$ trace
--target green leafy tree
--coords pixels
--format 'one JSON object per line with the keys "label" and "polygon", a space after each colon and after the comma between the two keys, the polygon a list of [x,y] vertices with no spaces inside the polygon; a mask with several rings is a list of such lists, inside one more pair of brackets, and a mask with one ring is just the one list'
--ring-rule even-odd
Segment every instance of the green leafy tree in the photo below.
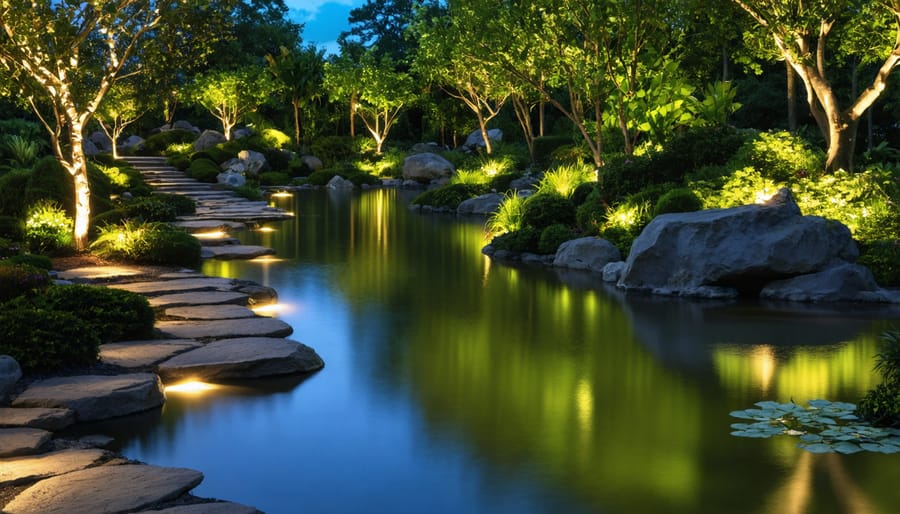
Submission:
{"label": "green leafy tree", "polygon": [[387,55],[396,62],[403,61],[412,53],[411,49],[414,44],[414,40],[405,38],[406,30],[414,19],[416,10],[423,2],[416,0],[367,0],[363,5],[351,10],[348,19],[350,29],[340,34],[338,42],[342,48],[351,45],[358,45],[365,49],[371,49],[380,56]]}
{"label": "green leafy tree", "polygon": [[356,64],[346,59],[326,63],[324,84],[332,99],[343,101],[349,99],[351,107],[351,116],[358,115],[376,143],[376,153],[382,154],[383,145],[404,107],[416,100],[415,84],[411,75],[397,68],[393,60],[386,56],[378,57],[374,51],[370,50],[365,52]]}
{"label": "green leafy tree", "polygon": [[83,131],[112,85],[120,76],[145,34],[160,21],[160,11],[168,7],[168,2],[148,0],[122,0],[118,2],[59,2],[44,0],[3,0],[0,4],[0,64],[15,83],[49,133],[54,154],[74,180],[75,202],[74,240],[77,250],[86,249],[90,216],[90,189],[83,145]]}
{"label": "green leafy tree", "polygon": [[225,70],[212,72],[197,76],[190,87],[189,95],[193,102],[205,109],[221,122],[226,139],[230,140],[233,128],[247,114],[254,111],[269,100],[271,96],[276,90],[276,85],[270,74],[260,67],[249,67],[241,70],[229,71]]}
{"label": "green leafy tree", "polygon": [[[828,146],[826,164],[827,171],[852,170],[858,124],[862,116],[886,90],[889,75],[900,61],[900,0],[828,0],[810,3],[797,0],[774,2],[759,0],[732,0],[751,16],[770,39],[774,48],[791,67],[805,86],[807,104]],[[866,38],[853,38],[857,42],[866,41],[858,46],[844,45],[844,54],[859,53],[879,62],[871,83],[847,104],[843,102],[833,86],[828,70],[829,56],[835,54],[842,41],[833,41],[830,53],[829,46],[831,36],[866,33]]]}
{"label": "green leafy tree", "polygon": [[321,97],[325,69],[324,51],[309,45],[302,48],[292,48],[282,47],[277,55],[270,54],[266,56],[270,71],[279,84],[280,93],[292,104],[295,131],[294,136],[295,143],[299,145],[303,136],[301,121],[301,112],[306,111]]}
{"label": "green leafy tree", "polygon": [[119,159],[117,141],[126,127],[136,121],[146,112],[147,108],[142,101],[134,84],[130,82],[120,81],[113,85],[101,102],[95,114],[95,118],[103,131],[111,141],[113,159]]}

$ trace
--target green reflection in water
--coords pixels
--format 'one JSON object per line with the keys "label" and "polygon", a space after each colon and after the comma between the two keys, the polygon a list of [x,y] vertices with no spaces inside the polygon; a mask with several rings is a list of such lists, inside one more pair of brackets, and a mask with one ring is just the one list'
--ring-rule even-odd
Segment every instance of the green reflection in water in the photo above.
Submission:
{"label": "green reflection in water", "polygon": [[[730,436],[728,412],[764,399],[801,401],[817,397],[851,401],[878,381],[871,371],[877,330],[847,329],[851,335],[823,348],[813,336],[793,347],[770,343],[766,330],[786,326],[801,333],[809,327],[800,320],[757,321],[724,309],[706,309],[670,301],[655,304],[625,301],[597,289],[569,287],[543,273],[493,263],[479,252],[485,242],[481,225],[450,218],[409,214],[394,190],[379,190],[352,196],[327,193],[300,195],[292,201],[298,216],[273,232],[254,234],[249,242],[272,246],[295,267],[310,263],[334,268],[334,280],[357,317],[393,318],[377,325],[383,332],[373,336],[371,324],[360,324],[356,335],[358,351],[374,354],[365,371],[414,398],[433,436],[459,440],[501,474],[533,476],[549,488],[578,498],[599,512],[769,512],[884,512],[899,499],[889,477],[900,473],[900,459],[883,456],[807,456],[787,440],[745,441]],[[207,273],[233,275],[228,262],[213,262],[203,268]],[[740,334],[750,334],[755,344],[745,344]]]}

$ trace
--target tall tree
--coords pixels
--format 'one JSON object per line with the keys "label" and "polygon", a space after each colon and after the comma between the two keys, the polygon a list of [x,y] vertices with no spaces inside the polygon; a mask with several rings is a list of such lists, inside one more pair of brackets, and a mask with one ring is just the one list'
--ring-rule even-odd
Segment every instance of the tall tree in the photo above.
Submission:
{"label": "tall tree", "polygon": [[351,10],[348,20],[350,29],[339,35],[338,42],[342,48],[349,44],[357,44],[366,49],[372,49],[377,52],[379,56],[386,55],[399,63],[408,57],[413,40],[405,38],[406,30],[414,18],[416,9],[422,2],[418,0],[366,0],[365,4]]}
{"label": "tall tree", "polygon": [[277,55],[270,54],[266,56],[270,72],[279,83],[281,92],[292,105],[295,131],[294,135],[295,143],[300,146],[302,137],[301,112],[305,110],[321,96],[324,77],[324,51],[310,45],[302,48],[292,48],[282,47]]}
{"label": "tall tree", "polygon": [[268,73],[261,67],[250,67],[240,70],[220,70],[197,76],[189,89],[189,96],[196,104],[203,107],[222,123],[225,138],[230,141],[233,127],[242,120],[245,115],[254,111],[269,100],[270,96],[276,91],[276,85]]}
{"label": "tall tree", "polygon": [[120,81],[115,83],[104,97],[95,114],[95,118],[103,131],[111,141],[113,159],[119,159],[117,142],[125,128],[140,118],[147,110],[147,106],[143,101],[133,83],[128,81]]}
{"label": "tall tree", "polygon": [[[828,146],[827,150],[826,169],[831,172],[840,169],[852,170],[858,124],[862,116],[882,94],[887,86],[888,77],[900,61],[900,0],[827,0],[816,2],[805,2],[798,0],[775,2],[760,0],[732,0],[752,17],[771,39],[773,45],[795,72],[805,86],[807,104]],[[833,34],[867,32],[867,43],[877,42],[876,54],[880,62],[870,84],[846,105],[835,90],[828,76],[829,39]]]}
{"label": "tall tree", "polygon": [[160,11],[168,5],[168,0],[132,0],[76,2],[59,2],[52,0],[3,0],[0,4],[0,63],[16,83],[49,133],[54,153],[74,180],[75,200],[74,240],[78,250],[86,249],[90,216],[90,189],[83,146],[83,130],[94,114],[108,90],[120,75],[145,34],[160,21]]}

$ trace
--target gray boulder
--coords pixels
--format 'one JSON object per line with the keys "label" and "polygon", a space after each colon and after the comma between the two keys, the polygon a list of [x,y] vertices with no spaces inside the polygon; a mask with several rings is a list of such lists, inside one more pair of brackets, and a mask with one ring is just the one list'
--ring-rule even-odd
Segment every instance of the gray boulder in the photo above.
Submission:
{"label": "gray boulder", "polygon": [[352,189],[354,186],[353,182],[342,177],[338,175],[336,175],[326,184],[326,188],[331,189]]}
{"label": "gray boulder", "polygon": [[818,272],[838,261],[856,261],[858,250],[847,227],[837,222],[814,216],[802,216],[788,189],[783,189],[766,204],[661,215],[654,219],[634,241],[618,286],[627,290],[642,290],[671,295],[723,297],[742,291],[758,291],[771,281]]}
{"label": "gray boulder", "polygon": [[22,371],[17,361],[9,355],[0,355],[0,403],[5,402],[8,394],[15,385],[22,377]]}
{"label": "gray boulder", "polygon": [[112,142],[110,138],[102,131],[93,131],[86,140],[91,142],[100,152],[112,152]]}
{"label": "gray boulder", "polygon": [[554,266],[572,269],[587,270],[599,273],[603,272],[605,266],[611,262],[618,262],[622,260],[621,254],[617,248],[609,242],[603,239],[595,237],[585,237],[566,241],[558,248],[553,261]]}
{"label": "gray boulder", "polygon": [[602,280],[607,283],[617,283],[620,279],[625,266],[625,261],[619,261],[617,262],[610,262],[605,265],[602,270]]}
{"label": "gray boulder", "polygon": [[402,174],[403,178],[408,180],[429,181],[444,178],[449,178],[455,171],[453,164],[437,154],[429,153],[412,154],[404,159]]}
{"label": "gray boulder", "polygon": [[510,183],[509,189],[516,191],[531,189],[537,184],[539,183],[539,179],[537,177],[530,175],[525,175],[525,176],[512,180]]}
{"label": "gray boulder", "polygon": [[457,209],[457,213],[463,215],[488,215],[496,212],[503,201],[504,195],[497,193],[488,193],[477,197],[468,199],[461,202]]}
{"label": "gray boulder", "polygon": [[312,172],[317,171],[323,168],[324,166],[323,162],[318,157],[310,155],[305,155],[300,158],[301,162],[303,162]]}
{"label": "gray boulder", "polygon": [[227,140],[223,134],[214,130],[204,130],[194,143],[193,147],[195,151],[202,151],[215,146],[219,144],[227,142]]}
{"label": "gray boulder", "polygon": [[[467,149],[475,149],[480,147],[482,148],[486,146],[482,134],[480,130],[475,130],[468,135],[463,147]],[[491,129],[487,131],[487,138],[493,142],[498,141],[502,141],[503,137],[503,133],[501,129]]]}
{"label": "gray boulder", "polygon": [[217,182],[231,187],[240,187],[246,184],[246,177],[242,173],[230,170],[224,172],[217,175]]}
{"label": "gray boulder", "polygon": [[900,303],[900,294],[880,288],[869,269],[861,265],[843,262],[836,264],[818,272],[772,282],[762,289],[760,297],[765,299],[810,302],[861,302]]}
{"label": "gray boulder", "polygon": [[189,122],[184,120],[176,120],[171,127],[173,129],[185,130],[197,133],[200,133],[199,129],[193,125]]}
{"label": "gray boulder", "polygon": [[411,153],[439,153],[445,149],[435,142],[429,142],[427,143],[416,143],[411,149]]}
{"label": "gray boulder", "polygon": [[138,150],[142,148],[145,140],[139,136],[135,135],[131,135],[123,141],[118,144],[119,150],[128,150],[126,151]]}
{"label": "gray boulder", "polygon": [[259,173],[269,169],[269,165],[265,157],[262,153],[250,150],[243,150],[238,153],[238,158],[245,163],[246,172],[252,176],[258,175]]}
{"label": "gray boulder", "polygon": [[253,130],[249,128],[243,127],[244,128],[239,128],[232,131],[232,135],[233,139],[239,139],[248,137],[253,134]]}

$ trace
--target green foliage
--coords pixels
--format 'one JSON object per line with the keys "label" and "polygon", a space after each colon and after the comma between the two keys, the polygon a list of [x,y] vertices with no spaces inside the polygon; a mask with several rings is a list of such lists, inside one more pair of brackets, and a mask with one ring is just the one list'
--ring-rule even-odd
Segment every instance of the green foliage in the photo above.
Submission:
{"label": "green foliage", "polygon": [[519,195],[515,192],[509,192],[504,195],[504,198],[497,211],[490,216],[488,220],[487,227],[489,233],[495,236],[513,232],[520,230],[524,226],[523,219],[525,208],[525,198]]}
{"label": "green foliage", "polygon": [[18,263],[3,259],[0,263],[0,304],[20,296],[33,295],[49,287],[52,282],[49,274],[46,269],[27,264]]}
{"label": "green foliage", "polygon": [[484,185],[488,183],[489,177],[480,170],[457,170],[456,174],[454,174],[450,181],[454,184],[477,185]]}
{"label": "green foliage", "polygon": [[142,295],[118,289],[85,285],[52,286],[43,295],[24,300],[17,300],[11,306],[30,306],[37,309],[70,313],[91,325],[91,331],[97,335],[102,343],[117,341],[147,339],[152,338],[155,315],[147,299]]}
{"label": "green foliage", "polygon": [[26,207],[24,192],[31,177],[31,172],[27,170],[13,170],[1,176],[0,177],[0,215],[19,217],[24,216]]}
{"label": "green foliage", "polygon": [[325,166],[333,166],[341,162],[352,159],[355,154],[352,138],[343,136],[327,136],[318,138],[311,143],[310,153],[322,160]]}
{"label": "green foliage", "polygon": [[194,214],[196,211],[196,202],[188,196],[176,194],[160,193],[154,193],[153,197],[173,207],[177,216],[181,216]]}
{"label": "green foliage", "polygon": [[900,331],[892,330],[883,333],[881,337],[880,351],[876,356],[875,370],[882,375],[882,383],[874,389],[869,391],[860,402],[859,409],[861,415],[875,425],[900,427]]}
{"label": "green foliage", "polygon": [[678,179],[701,167],[715,165],[723,165],[729,161],[751,136],[750,132],[736,129],[731,126],[709,126],[693,127],[678,134],[666,142],[662,151],[652,157],[654,166],[663,167],[672,170],[665,175],[672,179]]}
{"label": "green foliage", "polygon": [[275,171],[270,171],[268,172],[264,172],[259,174],[258,178],[260,185],[267,186],[285,185],[291,183],[291,176],[287,173]]}
{"label": "green foliage", "polygon": [[766,201],[784,185],[762,175],[756,168],[746,167],[734,171],[721,186],[713,183],[695,182],[690,184],[691,188],[700,191],[705,208],[726,208]]}
{"label": "green foliage", "polygon": [[552,164],[554,160],[553,154],[559,147],[570,146],[574,143],[570,136],[560,136],[552,135],[550,136],[544,136],[535,138],[534,145],[535,161],[539,164],[546,167]]}
{"label": "green foliage", "polygon": [[637,235],[634,231],[620,226],[613,225],[600,228],[599,236],[612,244],[618,249],[623,256],[627,256],[630,252],[631,247]]}
{"label": "green foliage", "polygon": [[657,216],[666,213],[691,212],[703,209],[703,202],[690,188],[676,188],[670,190],[661,196],[654,206],[653,211],[653,216]]}
{"label": "green foliage", "polygon": [[488,189],[499,192],[505,192],[509,190],[513,180],[520,178],[522,174],[516,171],[516,172],[503,173],[491,177],[488,183]]}
{"label": "green foliage", "polygon": [[360,187],[364,185],[371,186],[377,186],[382,184],[381,180],[377,177],[370,174],[366,173],[357,172],[345,177],[355,185],[355,186]]}
{"label": "green foliage", "polygon": [[56,255],[68,253],[73,250],[74,238],[73,239],[74,222],[59,205],[52,201],[42,200],[29,207],[26,214],[25,227],[25,241],[31,251],[35,253],[50,255]]}
{"label": "green foliage", "polygon": [[189,176],[201,182],[215,183],[217,175],[222,172],[214,160],[200,158],[192,161],[187,171]]}
{"label": "green foliage", "polygon": [[172,155],[167,160],[167,164],[168,164],[182,171],[184,171],[188,169],[191,163],[190,157],[183,155]]}
{"label": "green foliage", "polygon": [[313,186],[324,186],[335,176],[339,174],[340,169],[327,168],[311,173],[307,178],[306,183]]}
{"label": "green foliage", "polygon": [[825,400],[811,400],[807,409],[794,403],[781,403],[766,401],[756,403],[757,408],[734,411],[729,414],[737,418],[753,421],[753,423],[737,423],[730,425],[734,430],[731,435],[754,438],[767,438],[779,435],[799,436],[800,442],[797,446],[812,453],[835,453],[850,454],[866,451],[885,453],[900,453],[900,430],[878,428],[858,419],[856,412],[856,405],[843,402],[832,402]]}
{"label": "green foliage", "polygon": [[496,249],[514,252],[520,252],[537,253],[542,231],[534,227],[529,226],[525,226],[517,230],[504,233],[497,236],[492,239],[491,243]]}
{"label": "green foliage", "polygon": [[455,183],[426,191],[415,198],[412,203],[418,205],[428,205],[437,208],[442,208],[457,209],[460,203],[470,198],[476,197],[487,192],[487,188],[483,185],[477,184]]}
{"label": "green foliage", "polygon": [[238,187],[230,187],[229,190],[233,191],[238,196],[253,201],[257,201],[262,200],[263,196],[262,192],[256,183],[248,182],[243,185]]}
{"label": "green foliage", "polygon": [[282,149],[291,144],[291,137],[279,130],[274,128],[267,128],[262,130],[259,134],[266,148]]}
{"label": "green foliage", "polygon": [[200,262],[201,243],[189,234],[166,223],[152,222],[139,223],[131,220],[119,225],[108,225],[98,229],[98,237],[91,245],[91,250],[96,254],[105,258],[143,263],[183,266],[195,266]]}
{"label": "green foliage", "polygon": [[267,148],[262,151],[271,170],[284,172],[289,171],[292,157],[291,152],[274,148]]}
{"label": "green foliage", "polygon": [[567,225],[559,224],[554,224],[545,228],[541,233],[538,244],[538,253],[543,254],[555,254],[560,245],[566,241],[576,238],[578,235],[577,231]]}
{"label": "green foliage", "polygon": [[[31,205],[41,200],[53,201],[63,206],[69,206],[73,205],[74,189],[71,176],[65,170],[56,158],[51,155],[38,161],[34,166],[27,185],[24,191],[25,206]],[[74,209],[66,208],[70,214],[74,214]],[[23,191],[18,191],[21,196]]]}
{"label": "green foliage", "polygon": [[583,184],[595,181],[596,175],[593,168],[589,165],[583,164],[571,164],[569,165],[560,165],[553,169],[546,172],[540,182],[537,189],[537,194],[546,194],[553,193],[567,198],[571,197],[577,187]]}
{"label": "green foliage", "polygon": [[576,187],[570,198],[574,205],[580,206],[587,200],[590,195],[599,193],[596,182],[585,182]]}
{"label": "green foliage", "polygon": [[610,157],[599,172],[599,187],[604,199],[611,204],[639,191],[643,188],[655,182],[653,170],[654,162],[649,156],[627,156],[622,155]]}
{"label": "green foliage", "polygon": [[695,123],[704,126],[724,127],[728,121],[729,116],[741,107],[740,103],[734,102],[738,91],[731,82],[717,81],[707,85],[703,92],[702,100],[692,98],[689,107],[697,119]]}
{"label": "green foliage", "polygon": [[48,257],[43,255],[31,254],[25,253],[27,254],[20,254],[12,256],[1,262],[11,264],[26,265],[49,271],[53,268],[52,260]]}
{"label": "green foliage", "polygon": [[11,241],[5,238],[0,237],[0,259],[5,258],[11,257],[19,254],[22,251],[18,242]]}
{"label": "green foliage", "polygon": [[0,215],[0,237],[17,241],[24,241],[25,228],[24,221],[17,217],[12,216]]}
{"label": "green foliage", "polygon": [[861,245],[860,252],[860,256],[856,262],[867,267],[871,270],[877,283],[883,287],[900,287],[900,245],[895,241],[876,241],[869,244]]}
{"label": "green foliage", "polygon": [[260,67],[246,66],[238,69],[229,70],[225,69],[215,70],[195,76],[194,81],[188,88],[188,96],[192,102],[202,107],[222,123],[224,135],[230,140],[232,127],[242,120],[244,116],[253,111],[268,101],[271,94],[275,92],[276,86],[270,73]]}
{"label": "green foliage", "polygon": [[824,170],[824,156],[822,152],[814,149],[804,140],[787,132],[760,132],[741,146],[728,164],[734,169],[753,167],[760,171],[763,177],[778,181],[788,181],[796,178],[807,177],[820,177]]}
{"label": "green foliage", "polygon": [[521,222],[526,226],[530,226],[541,230],[553,224],[575,225],[575,208],[571,201],[560,195],[553,193],[538,193],[526,199]]}
{"label": "green foliage", "polygon": [[15,134],[10,134],[4,136],[0,142],[0,147],[2,147],[2,153],[6,158],[7,163],[11,166],[19,168],[28,168],[35,162],[40,155],[42,150],[42,142],[39,140],[28,139],[25,137]]}
{"label": "green foliage", "polygon": [[175,220],[177,215],[175,207],[169,203],[155,195],[151,196],[141,197],[135,199],[125,205],[125,209],[126,215],[130,218],[135,218],[144,221],[158,221],[163,222]]}
{"label": "green foliage", "polygon": [[100,339],[91,325],[72,313],[30,308],[0,309],[0,354],[7,354],[16,359],[25,372],[39,371],[43,372],[54,371],[68,367],[92,364],[96,362],[99,354]]}
{"label": "green foliage", "polygon": [[576,224],[579,229],[586,234],[595,235],[599,234],[600,226],[605,220],[607,208],[603,204],[600,199],[601,198],[599,190],[595,188],[591,191],[580,205],[576,208]]}
{"label": "green foliage", "polygon": [[181,129],[173,129],[159,132],[148,137],[144,142],[140,152],[143,155],[162,155],[171,145],[185,143],[192,143],[197,139],[197,135],[192,131]]}

